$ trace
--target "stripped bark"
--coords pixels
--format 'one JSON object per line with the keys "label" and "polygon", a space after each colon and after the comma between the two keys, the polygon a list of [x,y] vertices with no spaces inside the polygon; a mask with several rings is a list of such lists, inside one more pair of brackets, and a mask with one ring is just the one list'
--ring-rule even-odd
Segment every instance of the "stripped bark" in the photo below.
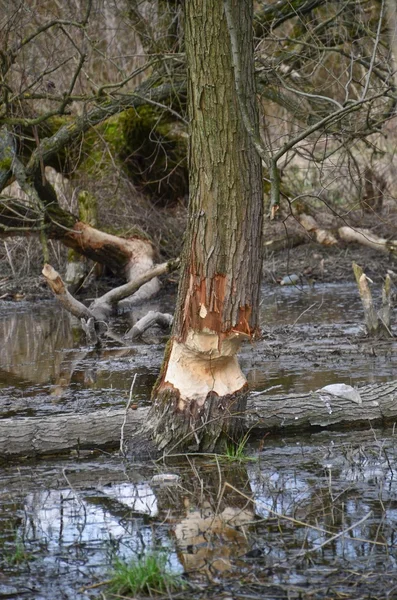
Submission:
{"label": "stripped bark", "polygon": [[338,244],[337,240],[330,230],[321,228],[313,217],[307,214],[303,213],[298,216],[298,218],[300,223],[308,233],[313,234],[315,237],[316,241],[322,245],[329,246]]}
{"label": "stripped bark", "polygon": [[368,283],[368,278],[365,274],[360,266],[353,262],[353,269],[357,284],[363,307],[367,332],[370,337],[377,337],[388,338],[393,337],[390,327],[391,305],[391,280],[389,275],[387,275],[385,281],[382,292],[382,308],[377,312],[374,305],[372,295]]}
{"label": "stripped bark", "polygon": [[367,332],[369,336],[375,336],[378,330],[378,319],[374,305],[371,292],[368,283],[368,279],[360,266],[353,262],[353,269],[363,307]]}
{"label": "stripped bark", "polygon": [[391,320],[392,300],[391,291],[392,285],[391,278],[389,274],[387,274],[385,280],[382,290],[382,307],[378,312],[378,316],[385,328],[386,327],[389,331],[391,326]]}
{"label": "stripped bark", "polygon": [[397,240],[387,240],[376,235],[369,230],[360,228],[354,228],[346,226],[338,228],[338,232],[339,236],[343,241],[359,243],[374,249],[388,254],[397,252]]}
{"label": "stripped bark", "polygon": [[[338,393],[334,386],[303,394],[279,395],[275,396],[255,395],[248,399],[248,407],[244,414],[243,431],[286,433],[300,432],[312,428],[341,428],[363,426],[371,427],[377,424],[393,423],[397,421],[397,380],[382,384],[371,384],[354,390],[348,386],[342,386],[343,397],[330,392],[332,388]],[[68,452],[72,450],[93,450],[101,448],[116,448],[120,446],[121,429],[124,423],[123,434],[124,440],[131,441],[142,428],[148,417],[149,408],[140,408],[136,410],[106,409],[84,414],[67,414],[56,416],[14,418],[10,419],[0,419],[0,457],[5,458],[24,456],[34,456]],[[169,447],[170,452],[181,451],[176,439],[174,444]],[[143,440],[142,451],[150,440]]]}
{"label": "stripped bark", "polygon": [[66,310],[75,316],[80,319],[84,318],[88,319],[93,316],[92,312],[87,307],[72,296],[68,291],[62,279],[57,271],[49,264],[45,264],[43,268],[42,273],[46,280],[51,290],[65,310]]}

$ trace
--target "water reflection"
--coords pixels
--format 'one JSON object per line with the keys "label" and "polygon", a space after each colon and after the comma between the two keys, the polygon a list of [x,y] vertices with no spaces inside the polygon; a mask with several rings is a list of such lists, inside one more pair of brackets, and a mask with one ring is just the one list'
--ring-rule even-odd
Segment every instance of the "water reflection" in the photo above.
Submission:
{"label": "water reflection", "polygon": [[[138,402],[147,402],[161,364],[164,346],[158,343],[151,343],[150,335],[145,341],[132,344],[128,348],[112,345],[100,353],[87,347],[78,322],[52,302],[13,305],[0,301],[0,416],[31,415],[59,412],[91,410],[100,407],[124,405],[128,399],[132,378],[137,374],[133,398]],[[354,286],[338,286],[326,285],[313,288],[275,287],[264,286],[262,292],[261,319],[265,334],[263,341],[242,348],[241,363],[252,389],[257,390],[279,386],[279,392],[305,392],[328,384],[341,382],[349,384],[368,383],[397,377],[397,354],[390,346],[390,352],[372,348],[362,350],[358,336],[360,328],[356,321],[361,312],[360,302]],[[117,320],[114,325],[121,336],[148,309],[161,310],[164,299],[155,302]]]}
{"label": "water reflection", "polygon": [[[283,445],[272,441],[256,455],[258,461],[245,466],[194,458],[160,468],[181,476],[178,485],[159,487],[150,481],[159,468],[152,465],[127,465],[116,457],[103,457],[94,462],[41,463],[16,469],[4,468],[0,474],[0,585],[21,588],[28,582],[38,598],[51,600],[55,597],[81,598],[80,588],[105,579],[115,557],[137,557],[156,548],[166,548],[173,571],[186,572],[191,580],[227,586],[233,596],[238,597],[239,585],[255,585],[289,586],[300,586],[301,598],[320,598],[328,585],[336,586],[344,597],[361,598],[362,572],[380,575],[395,568],[397,558],[396,537],[397,452],[392,432],[356,433],[354,444],[347,434],[329,434],[293,439]],[[17,564],[11,560],[20,544],[30,559]]]}
{"label": "water reflection", "polygon": [[[297,324],[311,324],[356,323],[361,319],[362,309],[356,285],[345,283],[343,285],[337,284],[316,285],[313,287],[308,285],[300,286],[263,286],[262,291],[261,309],[260,316],[261,326],[271,326],[278,323],[286,325]],[[376,302],[376,290],[373,298]]]}
{"label": "water reflection", "polygon": [[[45,413],[90,410],[111,405],[125,404],[128,398],[133,374],[138,373],[134,394],[137,401],[147,401],[160,364],[163,347],[157,344],[153,346],[143,344],[130,347],[111,346],[100,352],[87,347],[78,322],[55,304],[47,302],[37,306],[27,305],[2,310],[0,325],[1,350],[0,355],[0,416],[32,415]],[[131,315],[118,323],[121,333],[129,329]]]}

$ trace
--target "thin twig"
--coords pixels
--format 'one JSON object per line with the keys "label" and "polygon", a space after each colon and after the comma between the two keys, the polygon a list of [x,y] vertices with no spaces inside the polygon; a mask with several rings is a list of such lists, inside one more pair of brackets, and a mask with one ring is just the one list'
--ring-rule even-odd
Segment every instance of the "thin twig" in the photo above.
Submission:
{"label": "thin twig", "polygon": [[125,455],[124,450],[124,428],[126,424],[127,418],[128,409],[129,409],[132,399],[132,394],[135,383],[137,377],[137,373],[135,373],[130,389],[129,398],[125,411],[123,422],[121,427],[120,440],[120,454]]}

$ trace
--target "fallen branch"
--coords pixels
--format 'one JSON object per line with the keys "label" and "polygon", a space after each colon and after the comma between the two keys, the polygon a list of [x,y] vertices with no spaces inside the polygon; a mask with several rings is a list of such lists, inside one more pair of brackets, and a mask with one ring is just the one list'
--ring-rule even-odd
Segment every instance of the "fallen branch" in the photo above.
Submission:
{"label": "fallen branch", "polygon": [[89,319],[93,317],[93,313],[87,307],[72,296],[68,291],[62,279],[57,271],[49,264],[45,264],[41,274],[45,277],[47,283],[51,290],[65,310],[66,310],[75,316],[80,319]]}
{"label": "fallen branch", "polygon": [[[113,289],[94,301],[90,306],[90,309],[94,314],[100,310],[102,317],[104,312],[112,313],[119,302],[129,297],[130,296],[143,285],[154,278],[171,272],[179,268],[180,264],[180,260],[176,259],[156,266],[137,278],[123,285]],[[123,305],[123,310],[126,310],[126,304]]]}
{"label": "fallen branch", "polygon": [[159,276],[179,268],[180,263],[179,258],[159,265],[147,271],[133,280],[108,292],[99,298],[95,299],[88,308],[76,299],[68,292],[64,283],[58,272],[51,266],[47,264],[44,267],[42,273],[55,296],[64,308],[72,314],[81,319],[90,320],[90,332],[93,326],[93,322],[106,322],[111,315],[116,312],[119,307],[123,310],[128,310],[129,305],[128,300],[131,294],[146,284]]}
{"label": "fallen branch", "polygon": [[137,339],[142,336],[145,331],[154,325],[157,324],[164,329],[167,329],[171,327],[173,320],[173,315],[166,313],[162,313],[153,311],[149,311],[147,314],[138,321],[135,324],[125,335],[125,339],[131,341]]}
{"label": "fallen branch", "polygon": [[[329,386],[320,390],[303,394],[269,396],[257,394],[249,399],[245,423],[246,429],[258,432],[274,431],[287,432],[299,431],[313,427],[320,428],[365,425],[397,421],[397,380],[382,384],[371,384],[355,390],[349,386]],[[14,418],[10,419],[0,419],[0,457],[34,456],[67,452],[71,450],[109,448],[119,448],[122,427],[124,440],[133,439],[147,419],[149,408],[138,408],[137,410],[109,409],[101,410],[86,414],[71,414],[56,416]]]}
{"label": "fallen branch", "polygon": [[361,244],[382,252],[389,253],[397,252],[397,240],[388,240],[377,236],[367,229],[355,228],[346,226],[338,228],[338,233],[341,239],[346,242],[353,242]]}
{"label": "fallen branch", "polygon": [[317,242],[321,244],[326,246],[335,245],[338,243],[335,237],[329,230],[321,228],[313,217],[305,213],[301,213],[298,217],[300,223],[308,233],[314,234]]}

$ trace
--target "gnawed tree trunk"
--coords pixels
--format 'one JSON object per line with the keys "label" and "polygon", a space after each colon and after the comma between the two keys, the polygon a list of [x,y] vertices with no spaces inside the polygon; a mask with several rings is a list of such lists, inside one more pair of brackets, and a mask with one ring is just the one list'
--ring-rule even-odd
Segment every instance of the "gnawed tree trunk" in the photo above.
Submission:
{"label": "gnawed tree trunk", "polygon": [[391,330],[391,278],[387,273],[382,291],[382,306],[380,310],[376,311],[373,301],[372,295],[368,283],[368,278],[365,274],[360,266],[353,262],[353,269],[363,307],[367,332],[370,337],[389,338],[393,337]]}
{"label": "gnawed tree trunk", "polygon": [[[357,389],[346,386],[330,386],[310,393],[271,396],[255,395],[248,399],[247,410],[241,417],[242,430],[262,433],[271,431],[283,433],[300,431],[311,428],[339,428],[391,423],[397,421],[397,380],[382,384],[370,384]],[[149,409],[141,408],[135,410],[105,409],[85,414],[72,414],[53,416],[0,419],[0,457],[31,456],[66,452],[80,449],[119,448],[121,439],[126,440],[132,439],[147,421]],[[168,450],[178,452],[179,448],[176,440],[174,449],[171,443]],[[137,449],[133,445],[132,452]]]}
{"label": "gnawed tree trunk", "polygon": [[[183,256],[182,271],[173,330],[159,379],[153,391],[153,405],[146,427],[158,449],[174,447],[210,451],[220,444],[238,438],[241,431],[241,416],[246,408],[247,384],[236,357],[241,341],[251,338],[256,332],[262,258],[262,194],[261,163],[243,123],[235,90],[230,40],[222,2],[192,0],[186,3],[186,46],[189,75],[189,100],[191,123],[190,150],[190,196],[189,221]],[[233,18],[238,27],[237,36],[248,113],[254,127],[258,127],[254,84],[251,0],[232,0]]]}

